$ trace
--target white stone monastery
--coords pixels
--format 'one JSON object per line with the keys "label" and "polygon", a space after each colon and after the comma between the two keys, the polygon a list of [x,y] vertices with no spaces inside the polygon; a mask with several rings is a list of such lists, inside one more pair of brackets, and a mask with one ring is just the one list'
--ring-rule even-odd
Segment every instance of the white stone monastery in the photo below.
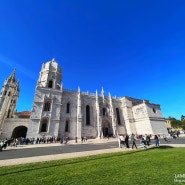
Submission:
{"label": "white stone monastery", "polygon": [[16,72],[15,69],[13,72],[4,82],[0,96],[0,138],[23,137],[35,137],[33,138],[42,137],[68,137],[71,139],[80,139],[85,136],[88,138],[101,138],[104,136],[115,136],[119,134],[129,134],[133,133],[138,134],[167,134],[167,130],[164,119],[161,112],[160,105],[151,103],[147,100],[137,99],[125,96],[120,98],[112,97],[110,93],[105,97],[103,87],[100,95],[96,90],[96,94],[81,92],[79,87],[77,91],[73,91],[64,89],[61,84],[62,78],[62,69],[54,59],[43,64],[37,84],[31,114],[29,111],[21,112],[15,112],[16,105],[19,95],[19,82],[17,81],[15,76]]}

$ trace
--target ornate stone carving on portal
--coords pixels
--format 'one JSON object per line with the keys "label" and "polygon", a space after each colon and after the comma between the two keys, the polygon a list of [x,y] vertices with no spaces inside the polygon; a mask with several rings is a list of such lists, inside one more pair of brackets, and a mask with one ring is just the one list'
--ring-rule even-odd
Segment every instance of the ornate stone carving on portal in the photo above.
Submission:
{"label": "ornate stone carving on portal", "polygon": [[138,107],[134,109],[133,108],[134,117],[137,118],[141,118],[145,116],[146,114],[146,110],[144,106],[140,106]]}

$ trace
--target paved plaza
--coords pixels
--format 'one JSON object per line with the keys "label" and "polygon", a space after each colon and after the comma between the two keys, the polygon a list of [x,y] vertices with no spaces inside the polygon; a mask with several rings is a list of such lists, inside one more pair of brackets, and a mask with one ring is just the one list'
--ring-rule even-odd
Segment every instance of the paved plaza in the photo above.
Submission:
{"label": "paved plaza", "polygon": [[[110,138],[109,140],[105,139],[96,139],[86,140],[88,141],[83,143],[81,142],[75,143],[75,141],[73,140],[69,141],[68,144],[53,143],[49,144],[42,144],[24,145],[20,145],[16,147],[9,147],[1,152],[0,153],[0,166],[6,166],[13,165],[30,163],[37,162],[53,160],[57,160],[64,159],[80,157],[93,155],[107,153],[121,152],[127,151],[132,149],[122,149],[118,148],[118,140],[115,138]],[[185,137],[181,137],[177,139],[173,139],[169,138],[167,143],[163,140],[165,139],[160,139],[160,146],[181,147],[185,147]],[[139,141],[137,141],[138,150],[142,148],[141,147]],[[155,147],[155,144],[153,139],[152,141],[152,145],[149,147]],[[131,148],[131,144],[130,142],[130,146]]]}

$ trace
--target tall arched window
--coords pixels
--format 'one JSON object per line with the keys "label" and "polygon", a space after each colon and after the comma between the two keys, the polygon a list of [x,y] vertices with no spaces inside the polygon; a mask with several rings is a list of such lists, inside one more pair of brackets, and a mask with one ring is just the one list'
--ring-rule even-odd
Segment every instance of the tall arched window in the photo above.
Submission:
{"label": "tall arched window", "polygon": [[107,109],[103,108],[103,116],[106,116],[106,110]]}
{"label": "tall arched window", "polygon": [[52,88],[53,84],[53,81],[51,79],[48,84],[48,88]]}
{"label": "tall arched window", "polygon": [[88,104],[86,107],[86,125],[90,125],[90,108]]}
{"label": "tall arched window", "polygon": [[47,132],[48,124],[48,119],[47,118],[43,118],[41,122],[40,132]]}
{"label": "tall arched window", "polygon": [[10,90],[8,93],[8,96],[12,95],[11,94]]}
{"label": "tall arched window", "polygon": [[70,113],[70,103],[67,103],[66,112],[66,113]]}
{"label": "tall arched window", "polygon": [[46,102],[44,103],[44,107],[43,111],[50,111],[50,106],[51,106],[50,102]]}
{"label": "tall arched window", "polygon": [[69,120],[66,120],[65,128],[65,132],[69,132]]}
{"label": "tall arched window", "polygon": [[11,110],[9,108],[7,118],[11,117],[10,116],[10,114]]}
{"label": "tall arched window", "polygon": [[119,108],[116,108],[116,112],[117,120],[118,125],[121,125],[120,115],[119,110]]}

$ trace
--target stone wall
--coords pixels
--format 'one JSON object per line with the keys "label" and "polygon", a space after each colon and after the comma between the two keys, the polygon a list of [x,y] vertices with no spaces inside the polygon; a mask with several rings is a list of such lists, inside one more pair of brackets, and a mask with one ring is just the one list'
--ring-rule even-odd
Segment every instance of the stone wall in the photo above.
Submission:
{"label": "stone wall", "polygon": [[6,138],[11,138],[13,132],[15,128],[20,126],[24,126],[28,128],[29,118],[25,119],[15,118],[8,118],[10,119],[5,119],[4,125],[3,128],[1,135],[1,139]]}

